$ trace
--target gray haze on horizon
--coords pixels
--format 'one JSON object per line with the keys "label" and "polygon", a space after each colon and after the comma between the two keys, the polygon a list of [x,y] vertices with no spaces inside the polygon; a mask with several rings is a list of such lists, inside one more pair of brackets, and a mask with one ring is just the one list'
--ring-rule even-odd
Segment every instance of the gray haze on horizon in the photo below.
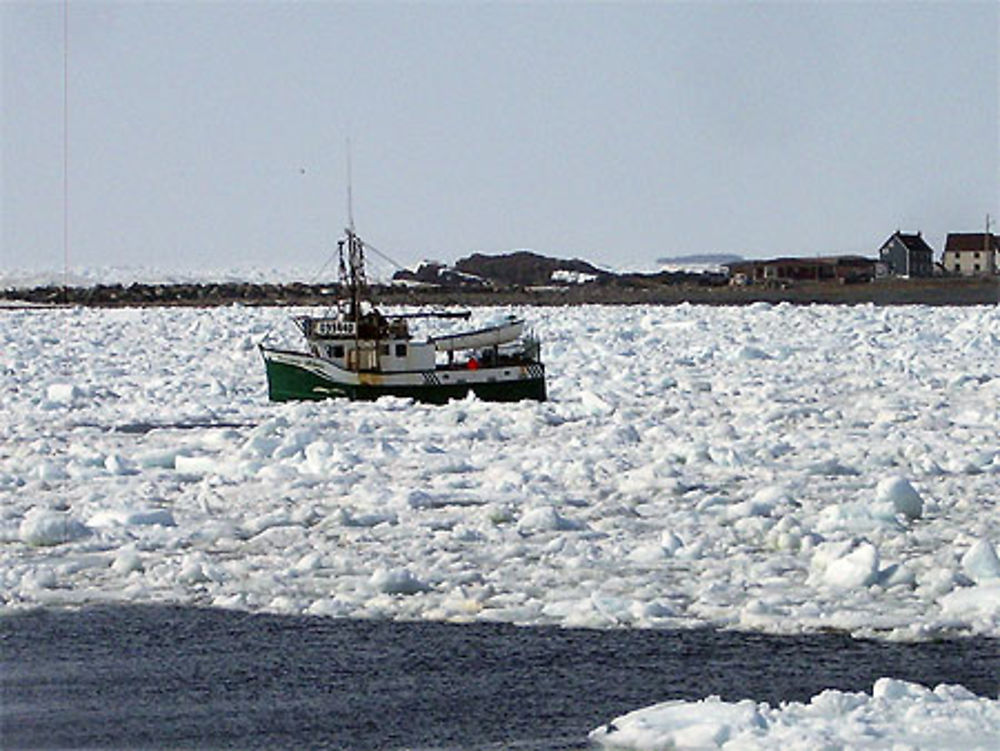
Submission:
{"label": "gray haze on horizon", "polygon": [[[894,230],[921,231],[939,254],[948,231],[982,231],[987,212],[1000,219],[999,6],[996,2],[490,4],[101,2],[69,1],[68,59],[69,266],[128,266],[172,269],[319,268],[346,222],[346,142],[352,141],[354,217],[363,237],[406,266],[426,258],[452,261],[471,252],[501,253],[520,248],[622,268],[652,268],[659,257],[728,252],[752,257],[873,253]],[[2,3],[2,150],[0,270],[63,268],[63,3]]]}

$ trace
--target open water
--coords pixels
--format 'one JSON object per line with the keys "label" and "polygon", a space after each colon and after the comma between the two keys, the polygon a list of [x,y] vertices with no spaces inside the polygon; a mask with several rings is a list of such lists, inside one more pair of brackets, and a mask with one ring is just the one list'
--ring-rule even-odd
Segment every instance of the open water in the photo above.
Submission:
{"label": "open water", "polygon": [[761,701],[806,700],[826,688],[870,691],[875,678],[889,676],[925,683],[959,683],[980,694],[995,697],[1000,689],[1000,643],[992,639],[963,639],[912,645],[859,641],[833,634],[787,637],[713,631],[574,630],[485,624],[457,625],[292,617],[166,606],[105,606],[74,610],[36,610],[0,615],[0,747],[7,749],[218,749],[469,750],[573,751],[587,747],[586,732],[622,713],[671,698],[697,699],[713,693],[730,700],[749,698]]}

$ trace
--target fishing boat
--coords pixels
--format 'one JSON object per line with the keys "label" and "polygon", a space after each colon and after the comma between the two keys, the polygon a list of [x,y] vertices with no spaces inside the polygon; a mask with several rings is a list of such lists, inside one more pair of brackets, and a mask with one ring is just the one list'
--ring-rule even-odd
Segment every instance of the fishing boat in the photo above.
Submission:
{"label": "fishing boat", "polygon": [[305,340],[305,352],[259,346],[265,363],[269,397],[272,401],[311,400],[340,397],[356,400],[373,400],[387,395],[431,403],[444,403],[473,394],[484,401],[546,400],[545,368],[540,358],[540,341],[525,329],[525,321],[513,315],[477,329],[413,339],[409,325],[412,318],[470,318],[469,312],[442,311],[433,313],[383,314],[371,297],[365,274],[365,244],[354,230],[352,222],[338,246],[342,299],[323,316],[298,316],[293,319]]}

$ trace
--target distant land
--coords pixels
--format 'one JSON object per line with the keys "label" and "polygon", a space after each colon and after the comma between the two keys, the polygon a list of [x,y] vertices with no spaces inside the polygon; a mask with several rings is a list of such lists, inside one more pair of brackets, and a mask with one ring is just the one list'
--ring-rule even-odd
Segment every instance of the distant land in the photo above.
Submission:
{"label": "distant land", "polygon": [[606,281],[621,275],[596,267],[588,262],[578,259],[570,260],[548,257],[525,249],[505,254],[493,255],[478,253],[458,260],[453,267],[427,261],[414,270],[399,270],[393,276],[393,282],[424,284],[464,288],[473,287],[492,289],[515,286],[524,287],[569,284],[585,284],[601,280]]}
{"label": "distant land", "polygon": [[658,258],[656,263],[662,266],[720,266],[745,260],[743,256],[732,254],[691,254],[672,257]]}
{"label": "distant land", "polygon": [[[385,305],[454,305],[463,306],[621,304],[681,304],[737,305],[758,302],[804,304],[909,304],[950,305],[997,304],[1000,300],[998,277],[940,277],[921,279],[890,278],[851,284],[809,281],[774,285],[732,286],[720,266],[740,260],[741,256],[718,254],[690,255],[660,259],[663,269],[651,273],[609,271],[583,260],[552,258],[526,250],[497,255],[475,253],[450,265],[427,261],[412,269],[397,271],[391,281],[370,284],[374,296]],[[3,308],[36,305],[134,306],[293,305],[331,305],[342,292],[338,282],[331,280],[289,283],[230,279],[223,281],[204,281],[111,283],[10,285],[0,291]]]}

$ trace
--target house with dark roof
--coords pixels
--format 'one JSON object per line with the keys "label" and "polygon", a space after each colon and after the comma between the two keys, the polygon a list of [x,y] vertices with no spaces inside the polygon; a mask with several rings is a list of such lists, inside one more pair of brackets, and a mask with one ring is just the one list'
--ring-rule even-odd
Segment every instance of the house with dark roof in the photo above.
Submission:
{"label": "house with dark roof", "polygon": [[879,249],[879,260],[889,276],[912,277],[929,277],[933,275],[933,250],[922,237],[920,232],[913,234],[905,234],[897,230]]}
{"label": "house with dark roof", "polygon": [[942,261],[945,271],[951,274],[966,276],[976,276],[995,275],[1000,273],[1000,237],[991,233],[949,233],[947,238]]}

